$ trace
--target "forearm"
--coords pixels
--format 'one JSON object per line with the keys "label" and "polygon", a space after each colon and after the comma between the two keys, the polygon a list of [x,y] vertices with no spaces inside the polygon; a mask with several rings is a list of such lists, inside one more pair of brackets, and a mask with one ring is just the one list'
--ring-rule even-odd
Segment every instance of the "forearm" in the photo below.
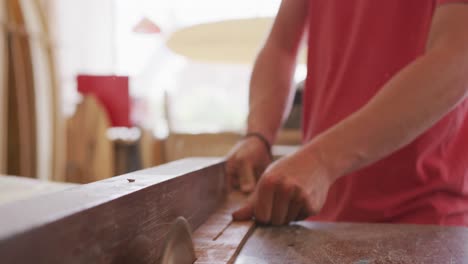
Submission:
{"label": "forearm", "polygon": [[292,82],[296,59],[295,55],[288,54],[271,44],[267,45],[260,53],[254,68],[250,85],[249,107],[248,126],[248,132],[258,132],[265,136],[270,143],[273,143],[277,133],[283,121],[290,109],[291,99],[293,95]]}
{"label": "forearm", "polygon": [[335,178],[351,172],[378,160],[388,155],[409,143],[432,126],[466,97],[468,85],[468,52],[462,48],[457,51],[442,48],[433,50],[406,67],[385,85],[381,91],[364,107],[313,140],[303,151],[312,152],[320,158]]}

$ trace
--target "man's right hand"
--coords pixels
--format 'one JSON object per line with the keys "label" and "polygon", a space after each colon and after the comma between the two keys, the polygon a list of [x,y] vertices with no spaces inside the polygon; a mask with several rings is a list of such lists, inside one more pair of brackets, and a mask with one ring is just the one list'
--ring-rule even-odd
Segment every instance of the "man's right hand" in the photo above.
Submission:
{"label": "man's right hand", "polygon": [[270,150],[268,150],[263,142],[259,139],[255,137],[247,137],[241,141],[231,150],[226,163],[226,172],[229,180],[232,186],[241,190],[241,191],[249,193],[254,191],[257,180],[272,161]]}

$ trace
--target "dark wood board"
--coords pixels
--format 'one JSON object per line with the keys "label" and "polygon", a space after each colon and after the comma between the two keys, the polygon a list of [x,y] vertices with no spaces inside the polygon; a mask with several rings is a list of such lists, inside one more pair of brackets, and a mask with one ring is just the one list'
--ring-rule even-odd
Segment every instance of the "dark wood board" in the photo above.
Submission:
{"label": "dark wood board", "polygon": [[241,251],[235,263],[239,264],[256,263],[282,264],[293,263],[297,264],[304,263],[310,264],[347,263],[365,264],[378,263],[419,264],[468,263],[468,229],[463,227],[448,227],[413,225],[379,224],[317,223],[304,222],[286,227],[257,227]]}
{"label": "dark wood board", "polygon": [[38,197],[33,200],[18,201],[0,207],[0,255],[2,263],[158,263],[165,235],[172,221],[179,216],[184,216],[195,230],[225,201],[226,194],[223,163],[218,159],[207,158],[182,160],[158,167],[129,174]]}

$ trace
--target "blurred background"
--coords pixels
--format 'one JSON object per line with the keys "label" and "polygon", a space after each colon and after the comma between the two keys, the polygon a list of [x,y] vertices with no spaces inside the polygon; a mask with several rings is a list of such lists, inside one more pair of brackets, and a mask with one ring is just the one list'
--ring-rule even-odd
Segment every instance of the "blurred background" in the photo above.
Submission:
{"label": "blurred background", "polygon": [[[224,156],[244,132],[248,110],[248,86],[254,59],[268,32],[281,0],[239,0],[235,1],[197,0],[1,0],[0,11],[0,174],[13,175],[52,181],[86,183],[192,156]],[[301,84],[306,75],[304,52],[297,67],[294,86],[298,88],[293,111],[278,139],[277,145],[300,145],[300,129]]]}

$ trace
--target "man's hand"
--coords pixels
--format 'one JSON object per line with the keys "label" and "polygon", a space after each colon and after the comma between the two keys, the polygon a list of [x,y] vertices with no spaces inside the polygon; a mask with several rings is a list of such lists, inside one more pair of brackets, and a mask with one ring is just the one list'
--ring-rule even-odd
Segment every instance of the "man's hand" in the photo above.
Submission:
{"label": "man's hand", "polygon": [[236,188],[240,188],[241,191],[246,192],[251,192],[254,190],[257,180],[271,162],[272,162],[269,150],[264,146],[266,145],[257,138],[253,137],[249,137],[242,140],[235,146],[228,156],[226,164],[226,172],[232,186]]}
{"label": "man's hand", "polygon": [[234,213],[233,218],[240,221],[254,219],[258,222],[265,224],[282,225],[287,224],[292,221],[302,220],[319,212],[325,202],[328,190],[334,180],[328,175],[327,171],[321,162],[308,153],[304,149],[294,154],[280,160],[271,165],[261,177],[255,191],[251,196],[245,206]]}

